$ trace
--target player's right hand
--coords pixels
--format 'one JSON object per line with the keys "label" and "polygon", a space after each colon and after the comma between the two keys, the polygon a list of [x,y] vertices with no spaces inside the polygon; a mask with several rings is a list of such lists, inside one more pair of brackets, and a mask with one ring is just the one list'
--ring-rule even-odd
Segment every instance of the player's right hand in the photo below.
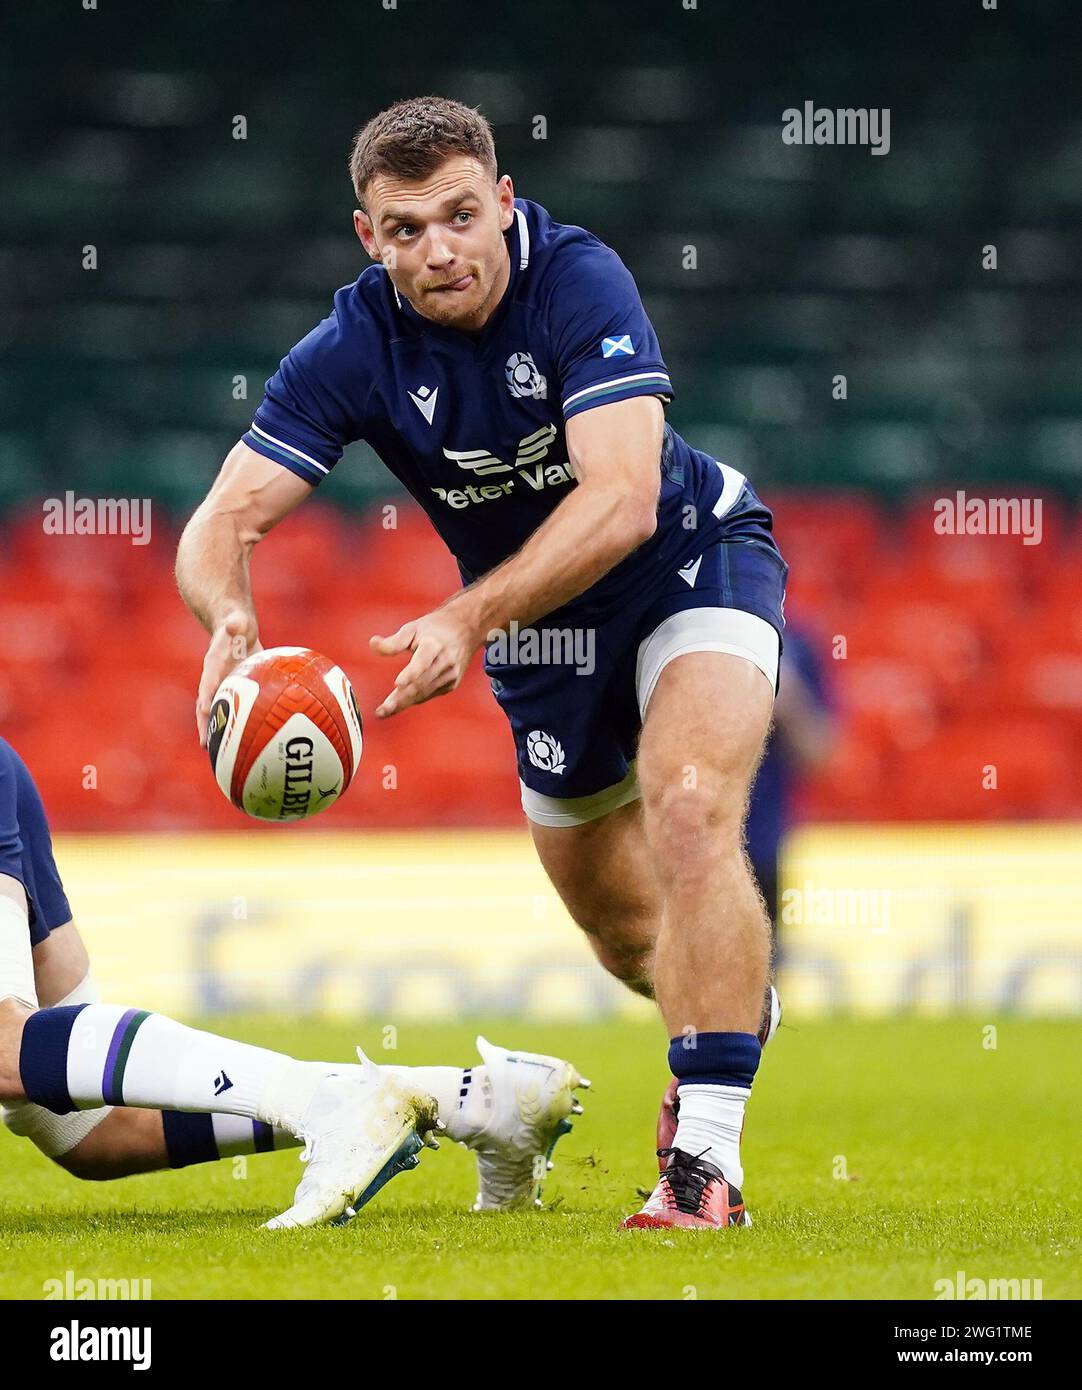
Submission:
{"label": "player's right hand", "polygon": [[258,638],[258,628],[254,614],[238,609],[230,612],[213,632],[204,661],[196,706],[197,730],[201,746],[206,746],[208,724],[214,696],[221,682],[242,661],[263,649]]}

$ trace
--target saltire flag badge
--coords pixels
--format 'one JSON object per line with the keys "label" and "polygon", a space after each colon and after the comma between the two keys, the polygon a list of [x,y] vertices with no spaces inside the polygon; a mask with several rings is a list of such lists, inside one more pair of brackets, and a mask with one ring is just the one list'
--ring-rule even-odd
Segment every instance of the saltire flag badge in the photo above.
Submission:
{"label": "saltire flag badge", "polygon": [[635,356],[635,351],[629,334],[603,338],[601,346],[603,357],[608,358],[620,355]]}

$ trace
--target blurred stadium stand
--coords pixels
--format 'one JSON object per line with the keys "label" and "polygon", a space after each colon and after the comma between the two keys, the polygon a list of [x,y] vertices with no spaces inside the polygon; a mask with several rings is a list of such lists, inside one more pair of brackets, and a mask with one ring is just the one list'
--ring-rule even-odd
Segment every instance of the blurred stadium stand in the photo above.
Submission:
{"label": "blurred stadium stand", "polygon": [[[351,234],[345,160],[350,134],[375,110],[404,95],[436,90],[481,105],[494,123],[503,170],[560,220],[587,225],[622,254],[638,279],[678,389],[670,417],[689,441],[748,472],[776,511],[779,540],[792,568],[790,607],[830,645],[843,634],[846,655],[831,664],[846,722],[836,763],[805,795],[806,813],[823,819],[1040,817],[1082,813],[1082,621],[1079,617],[1082,467],[1082,123],[1072,106],[1078,45],[1063,28],[1064,5],[1034,0],[1023,16],[930,5],[831,5],[829,38],[809,7],[623,6],[568,4],[471,5],[466,16],[426,0],[395,9],[327,0],[318,7],[198,0],[170,7],[33,5],[15,14],[3,73],[5,196],[0,206],[0,632],[0,726],[33,765],[56,823],[69,828],[235,826],[240,818],[212,789],[190,716],[205,641],[178,601],[170,573],[176,534],[255,408],[267,374],[367,261]],[[368,711],[390,682],[366,641],[447,594],[454,569],[370,451],[355,445],[321,493],[260,549],[254,572],[265,641],[321,646],[346,666]],[[332,812],[335,824],[501,824],[519,816],[510,737],[478,671],[461,693],[378,728],[360,785]],[[1024,548],[1018,537],[932,537],[930,497],[955,492],[1043,496],[1044,540]],[[787,146],[780,141],[781,111],[804,102],[891,107],[891,152]],[[42,536],[42,498],[85,495],[154,498],[154,541]],[[399,529],[384,530],[376,501],[400,505]],[[998,795],[982,791],[980,769],[998,766]],[[98,795],[81,786],[87,764],[98,767]],[[982,270],[981,247],[996,245],[998,269]],[[97,247],[98,269],[82,269],[84,246]],[[832,398],[835,375],[847,376],[848,399]],[[232,139],[234,116],[246,117],[247,140]]]}
{"label": "blurred stadium stand", "polygon": [[[842,744],[829,770],[805,790],[804,813],[818,819],[976,820],[1082,815],[1082,624],[1077,589],[1082,518],[1064,513],[1037,547],[1024,547],[1018,537],[932,537],[930,507],[924,497],[893,513],[867,495],[772,493],[780,537],[795,572],[787,607],[821,642],[842,710]],[[7,661],[0,673],[0,726],[31,761],[57,825],[79,829],[235,826],[240,817],[215,791],[191,723],[194,689],[205,646],[203,634],[178,601],[171,576],[174,532],[157,531],[151,546],[137,548],[121,537],[45,537],[36,508],[2,526],[0,625],[8,636]],[[396,530],[384,529],[381,511],[354,519],[314,498],[260,546],[253,564],[265,644],[302,642],[332,653],[352,676],[363,711],[370,711],[389,690],[396,667],[370,654],[367,638],[437,604],[454,586],[454,568],[417,507],[398,507]],[[328,818],[336,825],[505,824],[519,817],[512,742],[478,665],[457,694],[368,729],[371,736],[358,783]],[[998,768],[994,795],[981,784],[988,763]],[[83,767],[97,768],[95,795],[83,788]]]}

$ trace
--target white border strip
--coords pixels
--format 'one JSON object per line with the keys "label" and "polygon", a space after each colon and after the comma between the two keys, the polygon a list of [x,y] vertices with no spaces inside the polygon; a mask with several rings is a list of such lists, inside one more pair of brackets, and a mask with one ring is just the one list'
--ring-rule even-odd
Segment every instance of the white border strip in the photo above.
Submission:
{"label": "white border strip", "polygon": [[640,715],[644,719],[649,702],[663,669],[679,656],[697,651],[715,651],[742,657],[757,667],[770,683],[773,692],[777,689],[780,642],[778,634],[771,624],[757,615],[733,608],[704,607],[679,611],[662,622],[639,646],[636,667],[636,686]]}
{"label": "white border strip", "polygon": [[527,818],[537,824],[555,828],[570,828],[599,818],[639,798],[640,794],[635,765],[633,764],[623,780],[596,793],[576,798],[556,798],[533,790],[520,780],[522,806]]}

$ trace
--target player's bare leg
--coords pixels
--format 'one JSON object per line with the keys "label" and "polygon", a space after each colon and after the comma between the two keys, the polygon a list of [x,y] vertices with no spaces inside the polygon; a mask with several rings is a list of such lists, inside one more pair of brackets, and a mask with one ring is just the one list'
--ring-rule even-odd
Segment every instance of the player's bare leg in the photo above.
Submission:
{"label": "player's bare leg", "polygon": [[662,671],[644,722],[638,765],[647,842],[662,891],[662,922],[655,949],[655,992],[670,1035],[670,1066],[680,1082],[680,1116],[659,1182],[643,1209],[624,1223],[629,1228],[682,1226],[703,1229],[750,1223],[740,1190],[743,1179],[739,1145],[744,1115],[761,1049],[757,1033],[770,962],[770,926],[741,843],[749,788],[770,723],[774,691],[762,672],[747,660],[726,654],[698,652],[679,657]]}
{"label": "player's bare leg", "polygon": [[[769,968],[769,925],[740,843],[747,791],[770,719],[772,692],[762,673],[748,662],[718,654],[700,653],[679,658],[663,671],[651,702],[638,757],[644,800],[577,827],[558,828],[530,825],[539,855],[568,909],[609,971],[643,994],[653,993],[655,969],[670,1037],[697,1039],[699,1035],[755,1033],[761,1045],[774,1033],[781,1012],[773,989],[763,992]],[[659,1148],[674,1148],[676,1083],[666,1096],[659,1125]],[[738,1184],[738,1124],[725,1160]],[[740,1113],[742,1098],[734,1096],[734,1115]],[[751,719],[738,713],[750,701]],[[670,921],[675,929],[666,940],[665,927]]]}
{"label": "player's bare leg", "polygon": [[[757,1043],[765,1045],[780,1022],[780,1004],[772,985],[763,992],[769,969],[769,925],[740,843],[747,792],[770,717],[772,688],[757,667],[736,658],[701,653],[678,659],[663,671],[650,706],[651,740],[645,747],[650,797],[578,826],[555,828],[530,823],[534,841],[546,870],[604,966],[634,990],[652,997],[658,944],[668,919],[686,933],[674,937],[668,960],[662,940],[661,969],[675,975],[678,992],[684,971],[699,974],[695,998],[664,996],[680,1022],[669,1022],[670,1035],[697,1039],[700,1034],[741,1033],[749,998]],[[734,1087],[721,1106],[730,1137],[719,1146],[732,1176],[731,1191],[742,1178],[738,1146],[745,1087]],[[680,1113],[676,1078],[663,1099],[658,1125],[658,1146],[662,1171],[671,1164]],[[750,724],[735,714],[735,730],[717,717],[717,709],[738,710],[747,691],[753,704]],[[716,1111],[718,1093],[693,1093],[689,1125],[697,1107]],[[720,675],[706,687],[705,712],[697,696],[704,683],[697,662]],[[732,750],[733,766],[717,761],[717,750]],[[741,957],[737,970],[728,951],[731,940]],[[725,1220],[730,1220],[728,1182],[725,1186]],[[696,719],[688,720],[682,706],[697,708]],[[685,840],[700,848],[693,854],[682,851]],[[728,784],[733,790],[727,798],[716,792]],[[665,704],[675,704],[681,711],[676,718]],[[648,814],[656,836],[647,838]],[[645,738],[640,743],[640,783]],[[670,740],[664,736],[669,728],[680,732]],[[703,825],[691,813],[706,812]],[[687,805],[692,791],[703,794]],[[711,1196],[723,1190],[714,1182]]]}
{"label": "player's bare leg", "polygon": [[25,1022],[37,1004],[27,928],[27,899],[21,883],[6,875],[0,875],[0,1095],[15,1093],[20,1085],[18,1058],[19,1044]]}
{"label": "player's bare leg", "polygon": [[750,786],[769,727],[774,694],[762,672],[749,661],[723,653],[695,652],[679,657],[662,671],[644,722],[638,762],[647,840],[663,897],[662,923],[655,950],[654,983],[659,1006],[673,1037],[690,1028],[696,1032],[757,1032],[770,962],[770,926],[741,843]]}
{"label": "player's bare leg", "polygon": [[0,1094],[14,1092],[19,1087],[18,1064],[18,1045],[21,1037],[23,1024],[32,1011],[25,1003],[13,997],[0,998]]}
{"label": "player's bare leg", "polygon": [[577,826],[556,828],[530,822],[530,829],[540,860],[574,921],[583,930],[602,967],[635,992],[653,998],[653,954],[661,923],[661,888],[647,852],[642,802],[635,801],[599,818]]}
{"label": "player's bare leg", "polygon": [[[577,826],[556,828],[529,822],[530,831],[541,862],[573,920],[582,929],[603,968],[635,992],[654,999],[654,954],[663,919],[663,885],[654,869],[647,839],[642,800],[638,800],[605,815]],[[759,1039],[764,1045],[776,1030],[781,1009],[772,987],[760,1002]]]}

